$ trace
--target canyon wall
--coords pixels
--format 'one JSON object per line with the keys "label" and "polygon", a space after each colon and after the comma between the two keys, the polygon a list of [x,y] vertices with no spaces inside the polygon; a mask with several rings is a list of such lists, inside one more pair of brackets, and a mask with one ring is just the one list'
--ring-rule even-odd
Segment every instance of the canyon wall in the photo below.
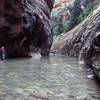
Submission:
{"label": "canyon wall", "polygon": [[49,21],[50,15],[50,13],[53,7],[54,0],[1,0],[0,3],[0,47],[3,46],[5,47],[6,51],[6,55],[9,57],[18,57],[27,56],[29,53],[29,51],[36,51],[34,52],[40,51],[41,55],[48,55],[49,53],[50,48],[52,44],[52,34]]}
{"label": "canyon wall", "polygon": [[74,56],[79,57],[82,61],[83,59],[86,64],[87,65],[93,69],[99,79],[100,79],[100,6],[98,6],[97,9],[96,9],[82,22],[76,27],[70,31],[64,34],[63,34],[56,40],[54,42],[51,49],[52,52],[58,52],[65,55]]}

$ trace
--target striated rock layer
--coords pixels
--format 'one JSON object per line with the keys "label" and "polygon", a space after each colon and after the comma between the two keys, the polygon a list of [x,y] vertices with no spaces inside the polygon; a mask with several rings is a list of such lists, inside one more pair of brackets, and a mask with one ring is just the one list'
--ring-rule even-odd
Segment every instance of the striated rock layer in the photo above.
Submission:
{"label": "striated rock layer", "polygon": [[93,69],[96,74],[99,78],[100,80],[100,64],[95,63],[97,62],[96,60],[100,55],[100,6],[98,6],[96,10],[85,19],[82,23],[72,30],[66,33],[67,34],[62,34],[53,44],[52,48],[50,49],[54,52],[57,51],[61,53],[62,54],[67,54],[67,55],[79,57],[84,60],[87,65]]}
{"label": "striated rock layer", "polygon": [[41,55],[48,55],[49,53],[50,48],[52,44],[52,35],[50,26],[49,21],[50,13],[53,7],[54,0],[1,0],[0,3],[0,46],[5,46],[7,54],[7,56],[12,57],[14,57],[27,56],[30,50],[34,50],[35,51],[39,50],[41,53]]}

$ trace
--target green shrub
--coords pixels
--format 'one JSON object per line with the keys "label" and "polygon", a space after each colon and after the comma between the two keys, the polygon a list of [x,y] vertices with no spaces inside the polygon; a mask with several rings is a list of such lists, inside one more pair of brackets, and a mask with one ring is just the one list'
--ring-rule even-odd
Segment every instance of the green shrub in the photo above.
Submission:
{"label": "green shrub", "polygon": [[93,3],[89,3],[86,8],[84,11],[83,9],[83,11],[80,15],[78,19],[78,23],[79,23],[85,19],[90,13],[92,11],[96,8],[97,4],[92,2]]}
{"label": "green shrub", "polygon": [[64,30],[63,25],[63,16],[60,17],[60,22],[58,26],[58,35],[62,33],[63,33]]}
{"label": "green shrub", "polygon": [[82,11],[81,7],[80,2],[79,0],[75,0],[73,9],[72,10],[68,21],[65,23],[64,28],[66,32],[70,30],[74,27],[75,27],[78,21],[79,16]]}
{"label": "green shrub", "polygon": [[[61,34],[64,32],[67,32],[76,26],[88,16],[91,12],[92,11],[97,7],[97,4],[93,2],[92,1],[92,0],[91,1],[90,3],[90,0],[87,4],[85,9],[83,10],[81,9],[80,0],[75,0],[74,5],[73,3],[73,8],[69,17],[68,21],[65,23],[63,23],[62,18],[61,16],[60,21],[59,25],[58,23],[57,25],[56,29],[55,27],[53,31],[54,35],[54,40],[58,38],[60,35]],[[54,11],[52,14],[52,16],[56,16],[54,15],[58,16],[59,12],[60,12],[64,9],[63,8],[59,8],[58,11]],[[50,25],[55,26],[56,26],[56,23],[53,23]],[[86,28],[91,29],[91,27],[89,26]]]}
{"label": "green shrub", "polygon": [[62,33],[59,35],[55,35],[53,36],[53,40],[59,39],[58,38],[62,35],[66,33]]}

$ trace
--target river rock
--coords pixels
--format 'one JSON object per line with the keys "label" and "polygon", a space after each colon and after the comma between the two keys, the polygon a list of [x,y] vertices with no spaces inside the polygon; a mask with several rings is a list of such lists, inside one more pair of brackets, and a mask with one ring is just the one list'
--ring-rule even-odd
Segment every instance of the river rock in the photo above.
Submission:
{"label": "river rock", "polygon": [[42,56],[43,55],[48,55],[49,53],[50,48],[52,44],[52,34],[49,21],[50,15],[50,13],[53,7],[54,0],[1,0],[0,3],[0,46],[5,46],[6,50],[6,55],[9,57],[18,57],[27,56],[30,50],[32,50],[36,51],[40,50]]}
{"label": "river rock", "polygon": [[[53,96],[54,98],[54,93],[51,91],[47,89],[42,89],[38,87],[34,87],[36,86],[32,87],[31,89],[29,88],[23,89],[23,93],[22,93],[24,100],[49,100],[47,99],[52,100]],[[19,90],[19,89],[18,88],[18,90]]]}
{"label": "river rock", "polygon": [[74,100],[91,100],[86,96],[80,96],[76,97],[76,99]]}

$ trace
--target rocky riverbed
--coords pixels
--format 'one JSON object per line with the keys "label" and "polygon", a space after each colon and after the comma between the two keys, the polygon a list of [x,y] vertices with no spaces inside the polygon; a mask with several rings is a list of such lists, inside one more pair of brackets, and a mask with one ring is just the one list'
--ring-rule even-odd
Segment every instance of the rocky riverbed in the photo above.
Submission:
{"label": "rocky riverbed", "polygon": [[50,57],[46,57],[40,58],[42,57],[38,54],[34,54],[32,59],[7,59],[5,63],[1,65],[0,66],[0,100],[100,100],[100,86],[96,83],[94,78],[90,76],[92,75],[89,71],[88,73],[89,69],[84,65],[85,64],[79,63],[77,59],[73,57],[70,57],[58,55],[51,55]]}

